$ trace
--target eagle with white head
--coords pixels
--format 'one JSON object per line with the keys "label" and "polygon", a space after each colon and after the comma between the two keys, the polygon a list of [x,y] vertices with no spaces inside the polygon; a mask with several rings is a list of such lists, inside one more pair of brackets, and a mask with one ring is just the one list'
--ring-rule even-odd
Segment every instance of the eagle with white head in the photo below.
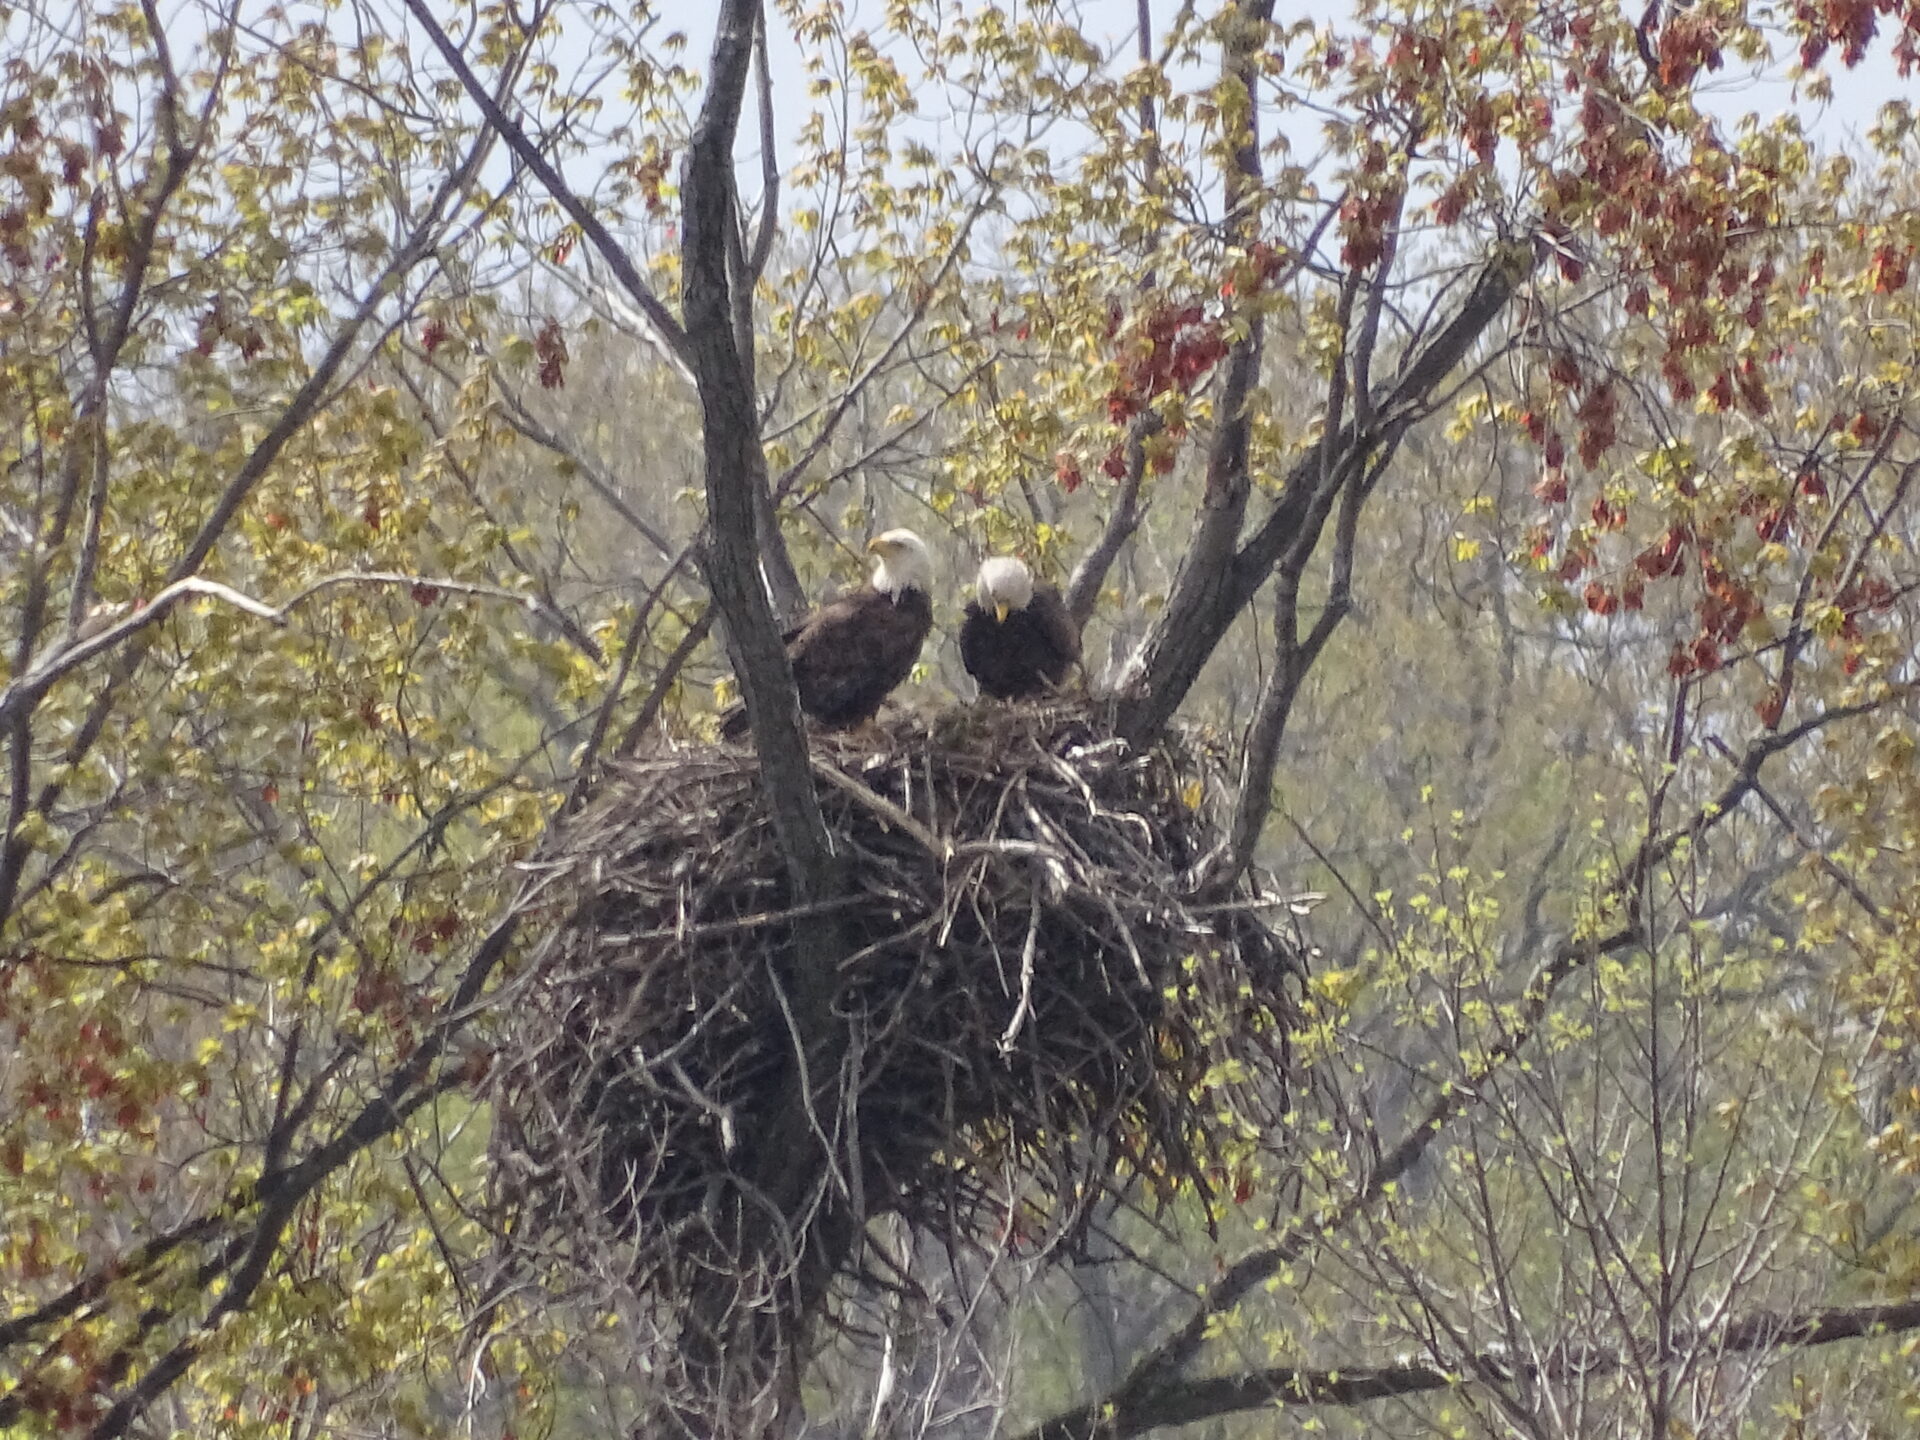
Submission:
{"label": "eagle with white head", "polygon": [[1013,556],[987,558],[979,567],[975,599],[967,604],[960,634],[961,655],[966,668],[986,695],[1005,700],[1029,698],[1057,691],[1081,656],[1080,633],[1057,590],[1051,584],[1036,581],[1026,564]]}
{"label": "eagle with white head", "polygon": [[[886,697],[909,677],[932,625],[931,590],[934,569],[929,548],[915,532],[902,528],[882,532],[865,547],[876,558],[869,585],[818,608],[783,637],[804,714],[828,729],[856,727],[874,717]],[[735,741],[750,733],[745,708],[736,706],[722,718],[722,736]]]}

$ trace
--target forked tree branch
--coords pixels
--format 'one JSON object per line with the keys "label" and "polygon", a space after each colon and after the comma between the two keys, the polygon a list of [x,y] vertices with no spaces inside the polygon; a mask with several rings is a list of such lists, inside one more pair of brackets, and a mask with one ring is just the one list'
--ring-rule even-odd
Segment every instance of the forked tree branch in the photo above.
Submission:
{"label": "forked tree branch", "polygon": [[1084,628],[1094,610],[1107,575],[1143,519],[1146,510],[1140,499],[1147,468],[1146,440],[1164,428],[1158,411],[1149,410],[1134,418],[1124,443],[1126,471],[1115,496],[1101,538],[1084,554],[1071,575],[1064,601],[1076,625]]}
{"label": "forked tree branch", "polygon": [[408,10],[425,31],[483,115],[489,128],[500,136],[577,225],[673,354],[691,367],[692,359],[687,333],[648,286],[620,245],[516,120],[508,114],[502,103],[484,86],[446,30],[438,23],[425,0],[405,0]]}
{"label": "forked tree branch", "polygon": [[[1208,619],[1227,607],[1233,560],[1251,495],[1251,398],[1261,370],[1263,319],[1257,307],[1246,314],[1247,332],[1227,353],[1223,386],[1215,408],[1219,419],[1210,445],[1201,504],[1166,603],[1122,678],[1118,723],[1121,734],[1137,745],[1150,742],[1180,705],[1204,661],[1225,634],[1225,624],[1215,632]],[[1257,230],[1261,170],[1259,146],[1257,64],[1273,9],[1273,0],[1239,0],[1223,34],[1222,84],[1241,87],[1247,112],[1242,135],[1222,178],[1228,225],[1237,242],[1251,245]]]}
{"label": "forked tree branch", "polygon": [[1320,493],[1319,478],[1329,466],[1351,465],[1363,470],[1423,417],[1435,391],[1500,315],[1532,269],[1531,251],[1518,245],[1483,267],[1461,309],[1429,342],[1414,352],[1400,373],[1371,405],[1372,424],[1341,426],[1324,460],[1320,449],[1300,459],[1286,475],[1280,497],[1259,527],[1237,550],[1240,517],[1229,508],[1217,515],[1204,509],[1173,594],[1128,666],[1121,688],[1117,719],[1122,732],[1138,744],[1157,736],[1179,708],[1207,662],[1232,625],[1300,538]]}
{"label": "forked tree branch", "polygon": [[724,0],[717,24],[709,83],[684,171],[682,269],[689,352],[701,399],[709,530],[706,571],[739,668],[739,681],[762,767],[762,783],[796,892],[796,904],[824,899],[831,887],[832,851],[807,764],[807,742],[790,667],[761,577],[754,491],[765,484],[765,464],[745,359],[736,347],[732,316],[729,253],[735,218],[733,199],[733,152],[759,12],[758,0]]}

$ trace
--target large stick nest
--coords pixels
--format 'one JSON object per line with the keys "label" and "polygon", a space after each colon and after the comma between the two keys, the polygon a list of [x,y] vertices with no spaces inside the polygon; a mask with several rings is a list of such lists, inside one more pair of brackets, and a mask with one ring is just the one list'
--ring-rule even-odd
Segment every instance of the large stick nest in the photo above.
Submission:
{"label": "large stick nest", "polygon": [[[1198,884],[1218,844],[1219,768],[1199,744],[1176,738],[1136,754],[1082,704],[903,714],[859,738],[817,737],[812,751],[822,807],[842,863],[844,891],[831,903],[797,911],[748,748],[685,747],[622,762],[570,831],[571,914],[535,953],[499,1075],[497,1139],[514,1243],[616,1269],[629,1293],[669,1307],[684,1303],[697,1276],[767,1270],[772,1256],[823,1248],[844,1273],[866,1218],[891,1213],[951,1248],[1013,1246],[1031,1254],[1081,1237],[1103,1199],[1219,1198],[1253,1148],[1274,1141],[1286,1108],[1303,949],[1274,925],[1286,903],[1244,878],[1225,894]],[[798,927],[834,937],[830,1037],[814,1036],[802,1067]],[[808,1173],[801,1204],[768,1199],[765,1146],[784,1147]],[[791,1232],[770,1247],[760,1221],[718,1223],[729,1205]]]}

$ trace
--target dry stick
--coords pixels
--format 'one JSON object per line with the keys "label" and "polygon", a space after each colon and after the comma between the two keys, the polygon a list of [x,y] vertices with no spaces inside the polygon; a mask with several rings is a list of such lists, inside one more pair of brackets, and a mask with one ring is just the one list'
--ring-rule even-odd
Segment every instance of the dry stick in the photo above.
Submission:
{"label": "dry stick", "polygon": [[1026,1019],[1030,1009],[1040,912],[1040,885],[1036,875],[1032,899],[1029,908],[1029,920],[1021,957],[1019,998],[1014,1013],[1000,1039],[999,1048],[1003,1055],[1009,1053]]}
{"label": "dry stick", "polygon": [[815,776],[827,782],[879,817],[886,823],[912,838],[934,859],[944,861],[955,854],[952,843],[939,837],[901,808],[843,772],[830,762],[817,756],[811,756],[811,767]]}

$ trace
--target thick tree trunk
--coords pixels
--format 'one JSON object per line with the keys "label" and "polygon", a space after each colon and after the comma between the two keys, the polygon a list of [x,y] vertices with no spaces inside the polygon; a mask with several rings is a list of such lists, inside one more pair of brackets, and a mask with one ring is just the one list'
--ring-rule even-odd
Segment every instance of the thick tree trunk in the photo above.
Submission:
{"label": "thick tree trunk", "polygon": [[[810,906],[830,896],[838,870],[813,785],[797,692],[762,577],[757,498],[768,490],[749,361],[739,346],[729,253],[739,244],[733,185],[734,143],[761,10],[759,0],[722,0],[707,91],[684,170],[683,280],[688,347],[701,401],[708,519],[707,575],[716,606],[727,628],[761,769],[762,788],[788,869],[792,904]],[[790,1002],[794,1024],[781,1106],[741,1137],[742,1175],[733,1193],[715,1198],[717,1240],[732,1264],[717,1266],[699,1286],[684,1325],[681,1359],[687,1390],[675,1402],[681,1421],[701,1434],[764,1433],[775,1414],[793,1414],[806,1330],[855,1237],[848,1198],[826,1192],[831,1168],[811,1115],[837,1115],[840,1038],[828,1003],[840,938],[832,923],[811,923],[792,931],[792,943],[771,960]]]}

